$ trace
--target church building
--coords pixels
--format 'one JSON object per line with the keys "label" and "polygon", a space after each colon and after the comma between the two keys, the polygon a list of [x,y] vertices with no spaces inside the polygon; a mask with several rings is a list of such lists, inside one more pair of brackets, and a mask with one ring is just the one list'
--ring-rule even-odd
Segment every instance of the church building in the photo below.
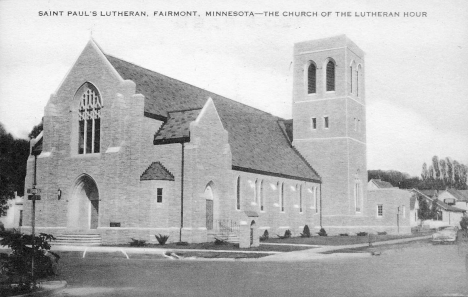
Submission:
{"label": "church building", "polygon": [[[91,39],[55,93],[51,95],[44,112],[44,131],[32,142],[25,187],[31,187],[36,166],[37,188],[41,189],[41,200],[36,201],[36,230],[53,234],[97,234],[104,244],[127,243],[133,238],[154,242],[156,234],[169,235],[169,241],[205,242],[218,238],[236,239],[242,226],[255,227],[257,236],[268,230],[270,236],[283,235],[286,229],[298,236],[306,224],[315,234],[322,227],[331,233],[377,230],[395,231],[393,217],[386,220],[380,218],[375,200],[367,191],[365,81],[364,53],[346,35],[295,44],[292,107],[293,119],[284,119],[133,64],[107,54]],[[23,230],[31,230],[31,201],[25,200]]]}

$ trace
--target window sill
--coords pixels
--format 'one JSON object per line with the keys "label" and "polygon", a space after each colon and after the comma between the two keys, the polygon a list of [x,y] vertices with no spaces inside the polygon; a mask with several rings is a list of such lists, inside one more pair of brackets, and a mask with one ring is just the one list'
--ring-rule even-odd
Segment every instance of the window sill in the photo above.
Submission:
{"label": "window sill", "polygon": [[70,157],[74,158],[99,158],[101,157],[101,153],[93,153],[91,154],[75,154]]}

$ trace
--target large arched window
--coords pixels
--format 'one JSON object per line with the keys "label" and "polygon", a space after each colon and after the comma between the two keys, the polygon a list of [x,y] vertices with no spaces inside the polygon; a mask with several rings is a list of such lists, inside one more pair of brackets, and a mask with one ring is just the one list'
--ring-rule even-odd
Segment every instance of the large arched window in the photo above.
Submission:
{"label": "large arched window", "polygon": [[237,179],[236,188],[236,209],[239,210],[240,210],[241,204],[241,182],[240,175]]}
{"label": "large arched window", "polygon": [[311,61],[309,67],[308,65],[307,76],[308,94],[315,94],[316,92],[316,65],[312,62]]}
{"label": "large arched window", "polygon": [[88,82],[81,86],[76,95],[79,99],[78,118],[79,123],[78,130],[78,154],[83,154],[100,153],[100,137],[101,117],[102,101],[99,93],[95,86]]}
{"label": "large arched window", "polygon": [[279,191],[280,201],[280,206],[281,212],[284,212],[285,211],[284,200],[284,184],[282,183],[281,182]]}
{"label": "large arched window", "polygon": [[326,91],[335,91],[335,63],[331,60],[329,60],[326,66]]}
{"label": "large arched window", "polygon": [[354,82],[356,74],[355,76],[354,72],[356,71],[356,67],[354,59],[349,66],[349,70],[350,78],[349,76],[350,86],[350,93],[356,92],[355,91],[355,84]]}

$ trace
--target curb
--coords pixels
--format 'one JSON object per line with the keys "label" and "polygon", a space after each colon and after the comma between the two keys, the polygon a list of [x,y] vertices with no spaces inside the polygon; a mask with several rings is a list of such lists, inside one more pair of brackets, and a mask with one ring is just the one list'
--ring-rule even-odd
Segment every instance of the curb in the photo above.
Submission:
{"label": "curb", "polygon": [[45,281],[43,282],[39,282],[38,286],[42,287],[41,288],[40,290],[33,292],[20,295],[15,295],[11,297],[22,297],[35,296],[33,297],[49,296],[55,293],[60,290],[64,289],[67,285],[67,281]]}

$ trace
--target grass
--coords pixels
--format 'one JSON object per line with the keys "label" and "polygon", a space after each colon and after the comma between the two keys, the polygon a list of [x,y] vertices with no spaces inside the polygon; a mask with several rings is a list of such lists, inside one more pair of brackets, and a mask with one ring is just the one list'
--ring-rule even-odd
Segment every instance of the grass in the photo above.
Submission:
{"label": "grass", "polygon": [[[311,248],[313,247],[289,246],[263,245],[258,246],[260,247],[255,247],[244,249],[239,248],[239,244],[229,243],[217,245],[213,242],[209,242],[205,243],[193,243],[186,245],[178,245],[175,243],[169,243],[164,245],[152,244],[148,244],[139,248],[154,248],[172,250],[172,249],[185,250],[197,249],[212,250],[224,250],[237,251],[235,250],[244,251],[260,251],[258,252],[267,251],[286,252],[302,250]],[[122,247],[131,247],[128,245],[116,245]]]}
{"label": "grass", "polygon": [[[351,236],[315,236],[307,238],[297,237],[290,238],[286,239],[272,238],[262,242],[265,243],[276,243],[297,244],[316,245],[333,246],[348,245],[352,244],[369,243],[369,236],[357,236],[353,235]],[[389,240],[409,238],[419,237],[428,234],[418,234],[396,235],[379,235],[371,234],[371,242],[387,241]]]}
{"label": "grass", "polygon": [[204,258],[214,259],[218,258],[222,259],[229,258],[239,259],[244,258],[258,258],[267,256],[270,254],[262,253],[247,253],[215,252],[198,252],[187,250],[188,251],[179,252],[179,250],[176,254],[185,258],[191,257]]}
{"label": "grass", "polygon": [[403,243],[395,244],[390,244],[375,246],[368,246],[356,248],[351,248],[329,251],[323,252],[323,254],[348,253],[372,253],[377,252],[381,253],[390,250],[395,250],[400,251],[404,249],[424,246],[428,246],[432,244],[430,239],[424,239],[420,240]]}

